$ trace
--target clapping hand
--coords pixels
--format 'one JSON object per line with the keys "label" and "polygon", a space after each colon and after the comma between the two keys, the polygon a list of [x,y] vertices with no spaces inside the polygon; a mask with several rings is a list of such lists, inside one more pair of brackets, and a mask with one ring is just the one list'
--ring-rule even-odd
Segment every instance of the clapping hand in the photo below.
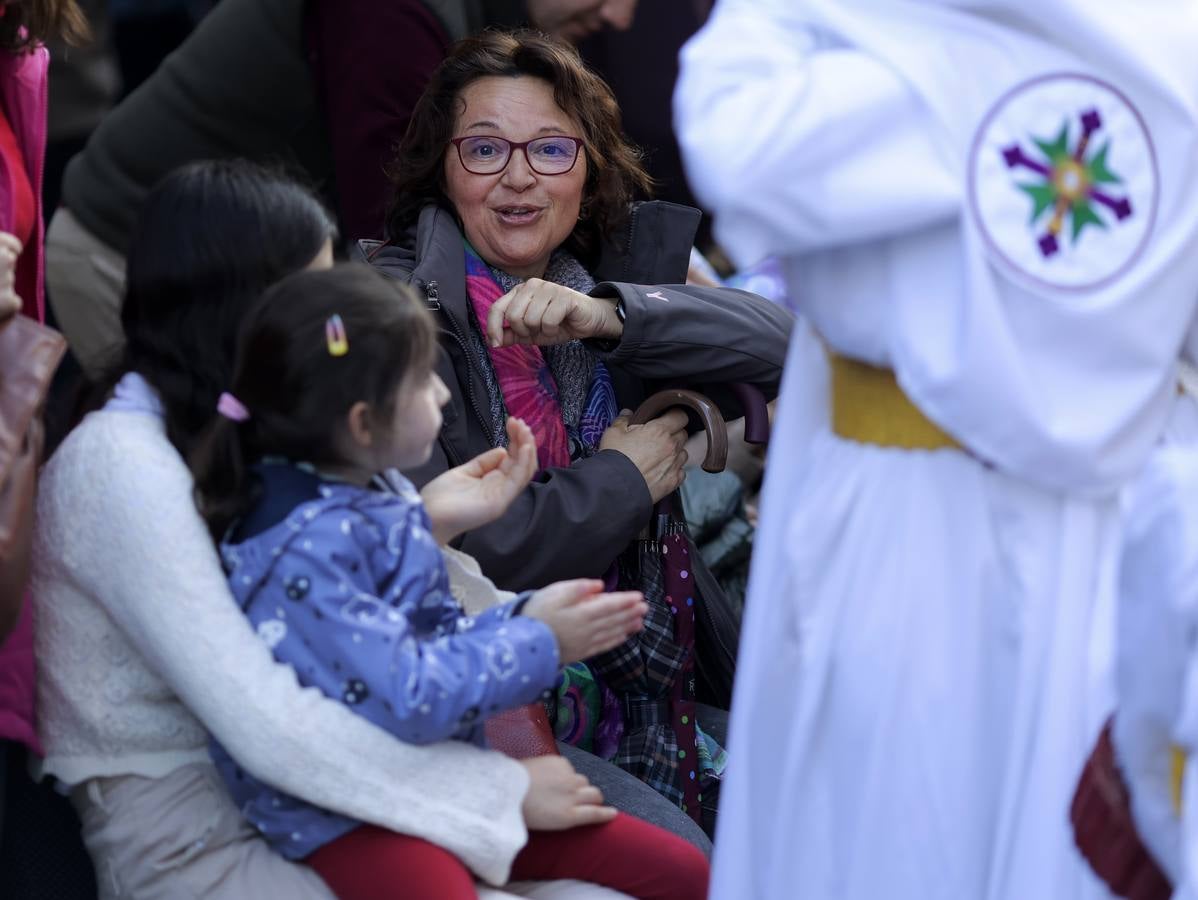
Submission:
{"label": "clapping hand", "polygon": [[550,627],[557,640],[561,665],[584,660],[617,647],[630,637],[643,629],[648,607],[640,591],[602,593],[604,582],[592,579],[578,579],[553,584],[534,593],[524,606],[523,615],[540,620]]}
{"label": "clapping hand", "polygon": [[501,516],[530,481],[537,469],[537,449],[531,430],[521,419],[509,418],[506,426],[510,442],[507,448],[494,448],[428,482],[420,492],[431,521],[433,534],[440,543],[446,544],[460,534],[490,522]]}
{"label": "clapping hand", "polygon": [[21,242],[12,234],[0,231],[0,323],[5,321],[21,310],[22,301],[15,291],[15,271],[17,260],[23,248]]}
{"label": "clapping hand", "polygon": [[511,346],[515,344],[536,345],[554,345],[577,339],[601,338],[618,339],[623,334],[623,325],[616,314],[614,301],[592,297],[556,283],[530,278],[496,301],[489,310],[486,324],[487,338],[491,347]]}

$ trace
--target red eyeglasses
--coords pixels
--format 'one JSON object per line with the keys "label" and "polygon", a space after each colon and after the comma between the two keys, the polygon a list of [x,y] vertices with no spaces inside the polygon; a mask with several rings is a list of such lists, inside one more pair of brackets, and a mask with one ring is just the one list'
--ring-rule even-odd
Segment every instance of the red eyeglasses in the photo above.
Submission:
{"label": "red eyeglasses", "polygon": [[456,138],[449,141],[456,147],[461,164],[468,172],[481,175],[491,175],[501,173],[510,161],[515,150],[523,151],[530,168],[536,173],[549,176],[566,174],[573,169],[584,145],[580,138],[561,135],[550,135],[523,142],[515,142],[496,136],[467,136]]}

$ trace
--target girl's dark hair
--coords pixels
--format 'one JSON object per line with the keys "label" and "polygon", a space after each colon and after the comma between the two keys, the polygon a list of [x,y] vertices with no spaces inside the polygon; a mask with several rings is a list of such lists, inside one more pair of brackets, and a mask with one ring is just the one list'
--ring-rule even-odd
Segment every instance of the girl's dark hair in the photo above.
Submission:
{"label": "girl's dark hair", "polygon": [[231,373],[238,326],[245,313],[266,288],[284,276],[307,266],[336,231],[329,215],[311,193],[284,175],[241,160],[195,162],[171,173],[151,191],[144,204],[127,259],[127,284],[122,317],[126,345],[115,373],[138,372],[157,390],[164,407],[167,436],[181,454],[187,457],[198,434],[209,419]]}
{"label": "girl's dark hair", "polygon": [[56,38],[70,45],[79,45],[91,37],[86,17],[75,0],[23,0],[19,2],[5,4],[0,19],[0,48],[9,52],[21,52]]}
{"label": "girl's dark hair", "polygon": [[394,194],[387,216],[387,237],[397,241],[415,222],[422,207],[434,203],[454,212],[445,192],[444,160],[462,104],[461,92],[475,80],[491,76],[510,77],[527,76],[541,79],[552,87],[556,104],[581,124],[588,168],[580,219],[564,246],[587,265],[596,262],[602,239],[610,237],[627,218],[629,207],[637,193],[648,194],[653,184],[641,164],[641,154],[623,136],[619,107],[608,85],[583,63],[574,47],[531,30],[491,31],[460,41],[434,72],[414,111],[390,171]]}
{"label": "girl's dark hair", "polygon": [[[305,271],[287,277],[268,290],[243,320],[229,392],[249,410],[249,419],[239,423],[218,414],[212,418],[191,458],[198,504],[215,539],[219,540],[255,500],[248,466],[266,456],[277,456],[318,465],[340,462],[336,441],[351,407],[360,400],[368,403],[378,422],[391,423],[402,381],[410,375],[419,377],[431,371],[438,343],[432,318],[412,291],[363,264],[347,263],[326,271]],[[339,316],[349,350],[342,355],[331,353],[327,326],[333,315]]]}

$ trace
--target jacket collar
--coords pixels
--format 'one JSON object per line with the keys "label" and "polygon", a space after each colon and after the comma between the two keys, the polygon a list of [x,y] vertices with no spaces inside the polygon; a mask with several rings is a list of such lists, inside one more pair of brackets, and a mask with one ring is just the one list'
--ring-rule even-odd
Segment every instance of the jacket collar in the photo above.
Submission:
{"label": "jacket collar", "polygon": [[647,201],[633,204],[623,229],[604,244],[599,262],[593,273],[596,282],[607,281],[647,285],[678,284],[686,282],[690,254],[701,218],[700,210],[666,201]]}
{"label": "jacket collar", "polygon": [[131,371],[124,374],[114,387],[113,394],[104,405],[104,411],[134,412],[151,416],[160,419],[164,419],[164,409],[158,393],[141,374]]}
{"label": "jacket collar", "polygon": [[422,210],[418,220],[413,248],[415,265],[412,270],[412,278],[416,287],[422,291],[433,308],[440,307],[462,328],[467,324],[468,302],[465,286],[465,249],[464,238],[455,218],[450,212],[437,205],[429,205]]}

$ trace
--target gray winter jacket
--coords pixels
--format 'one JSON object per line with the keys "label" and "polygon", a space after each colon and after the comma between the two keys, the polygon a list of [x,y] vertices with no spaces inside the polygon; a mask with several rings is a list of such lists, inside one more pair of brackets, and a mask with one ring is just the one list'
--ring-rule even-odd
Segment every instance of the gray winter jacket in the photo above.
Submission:
{"label": "gray winter jacket", "polygon": [[[743,415],[726,384],[743,381],[758,386],[769,400],[776,395],[794,317],[789,312],[753,294],[730,289],[714,289],[683,285],[698,211],[658,201],[635,206],[624,236],[608,249],[596,269],[593,296],[624,300],[624,334],[615,346],[587,345],[609,368],[620,407],[635,409],[646,396],[666,386],[696,388],[715,400],[728,419]],[[650,519],[652,497],[636,465],[618,451],[602,451],[562,469],[551,469],[527,488],[500,520],[464,535],[459,544],[499,586],[512,590],[534,589],[560,579],[601,576]],[[465,337],[471,311],[466,293],[463,236],[452,213],[432,205],[422,211],[416,228],[401,245],[363,242],[362,250],[379,270],[418,289],[428,299],[442,333],[438,371],[451,393],[439,442],[429,463],[407,474],[419,487],[445,470],[489,449],[493,431],[483,376],[470,357]]]}

